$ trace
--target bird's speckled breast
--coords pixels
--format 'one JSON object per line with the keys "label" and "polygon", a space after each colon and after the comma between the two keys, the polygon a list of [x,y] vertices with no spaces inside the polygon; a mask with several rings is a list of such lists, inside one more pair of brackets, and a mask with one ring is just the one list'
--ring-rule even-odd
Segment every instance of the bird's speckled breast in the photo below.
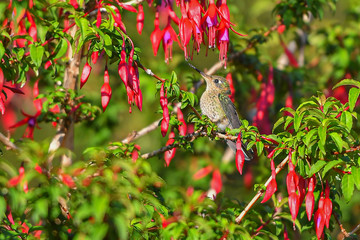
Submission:
{"label": "bird's speckled breast", "polygon": [[224,131],[225,131],[226,127],[230,127],[230,123],[228,119],[225,114],[224,110],[223,110],[219,99],[216,93],[210,94],[208,93],[210,92],[204,92],[200,99],[200,107],[203,115],[205,115],[213,122],[218,126],[219,130]]}

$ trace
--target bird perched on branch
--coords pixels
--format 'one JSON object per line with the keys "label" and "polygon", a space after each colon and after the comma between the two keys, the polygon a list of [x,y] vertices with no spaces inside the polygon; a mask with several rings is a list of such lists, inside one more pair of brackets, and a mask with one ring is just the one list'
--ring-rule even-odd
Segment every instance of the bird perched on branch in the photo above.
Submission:
{"label": "bird perched on branch", "polygon": [[[240,127],[241,125],[236,109],[233,103],[229,97],[231,93],[228,81],[224,77],[218,76],[212,76],[205,73],[201,71],[194,66],[192,64],[188,63],[191,67],[200,73],[206,82],[206,89],[202,95],[200,99],[200,107],[202,114],[207,116],[213,123],[215,123],[220,131],[225,132],[225,128],[235,129]],[[251,160],[253,157],[253,151],[246,149],[247,144],[242,142],[242,150],[244,154],[246,160]],[[236,143],[231,140],[226,140],[229,147],[236,153]]]}

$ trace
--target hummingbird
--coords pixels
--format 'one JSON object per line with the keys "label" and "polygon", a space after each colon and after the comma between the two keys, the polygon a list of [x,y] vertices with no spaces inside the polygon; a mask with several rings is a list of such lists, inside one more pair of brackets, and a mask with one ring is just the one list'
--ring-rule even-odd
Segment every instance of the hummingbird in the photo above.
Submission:
{"label": "hummingbird", "polygon": [[[212,75],[209,75],[201,71],[191,64],[189,63],[187,64],[198,72],[199,72],[206,82],[206,89],[202,95],[200,99],[200,107],[202,114],[207,116],[212,122],[216,124],[218,128],[221,132],[225,132],[226,128],[235,129],[240,127],[241,125],[238,114],[234,105],[229,96],[231,93],[228,81],[224,77]],[[247,150],[247,144],[243,142],[242,145],[242,150],[244,154],[246,160],[251,160],[253,157],[253,150]],[[236,143],[231,140],[226,140],[229,147],[236,153]]]}

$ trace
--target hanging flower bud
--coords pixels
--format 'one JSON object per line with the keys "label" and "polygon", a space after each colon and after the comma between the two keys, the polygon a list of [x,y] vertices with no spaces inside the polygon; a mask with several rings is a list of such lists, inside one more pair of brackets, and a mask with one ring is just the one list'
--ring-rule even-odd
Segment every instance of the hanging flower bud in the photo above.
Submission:
{"label": "hanging flower bud", "polygon": [[324,200],[323,193],[321,193],[321,196],[318,205],[318,209],[315,213],[314,217],[316,234],[318,239],[320,239],[323,233],[324,228],[326,220],[326,218],[324,210]]}
{"label": "hanging flower bud", "polygon": [[298,68],[299,66],[299,65],[294,55],[293,54],[288,48],[283,41],[282,39],[280,42],[282,47],[283,47],[285,53],[288,58],[290,65],[294,67],[294,68]]}
{"label": "hanging flower bud", "polygon": [[104,79],[104,83],[102,87],[101,88],[101,99],[103,111],[105,111],[111,98],[112,92],[111,88],[109,84],[109,77],[108,70],[107,66],[105,66]]}
{"label": "hanging flower bud", "polygon": [[87,81],[91,72],[92,68],[87,61],[86,64],[84,66],[80,81],[80,90]]}
{"label": "hanging flower bud", "polygon": [[308,188],[308,192],[306,196],[306,200],[305,203],[307,216],[309,221],[310,221],[313,213],[315,201],[314,196],[314,192],[316,179],[315,176],[313,176],[309,179]]}
{"label": "hanging flower bud", "polygon": [[118,9],[116,8],[114,9],[115,13],[116,14],[112,13],[112,17],[113,16],[115,22],[114,25],[115,27],[119,27],[121,30],[122,31],[126,34],[126,30],[125,26],[122,21],[121,15]]}
{"label": "hanging flower bud", "polygon": [[269,184],[266,189],[265,195],[261,203],[263,203],[269,200],[273,194],[277,191],[277,184],[275,179],[276,175],[275,166],[273,159],[271,159],[271,165],[272,175],[272,179],[271,179]]}
{"label": "hanging flower bud", "polygon": [[332,202],[330,198],[330,187],[328,181],[326,183],[325,191],[324,208],[324,212],[326,220],[325,223],[326,227],[329,228],[329,224],[332,212]]}
{"label": "hanging flower bud", "polygon": [[121,59],[118,66],[118,73],[125,86],[126,87],[127,87],[129,74],[129,66],[126,61],[125,43],[125,40],[123,40],[123,48],[121,52]]}
{"label": "hanging flower bud", "polygon": [[241,133],[239,133],[237,138],[236,145],[236,154],[235,156],[236,166],[240,174],[242,175],[242,171],[245,160],[245,156],[243,151],[242,150],[242,144]]}
{"label": "hanging flower bud", "polygon": [[91,57],[93,64],[97,64],[96,63],[98,59],[99,53],[98,51],[94,51],[93,53],[92,51]]}
{"label": "hanging flower bud", "polygon": [[295,167],[292,162],[291,157],[291,153],[289,153],[289,160],[288,164],[289,168],[289,171],[287,175],[286,182],[288,194],[295,193],[297,189],[298,183],[299,182],[298,177],[295,171]]}
{"label": "hanging flower bud", "polygon": [[49,60],[45,63],[44,68],[44,69],[48,69],[52,64],[52,62],[53,61]]}
{"label": "hanging flower bud", "polygon": [[142,4],[139,4],[138,7],[137,22],[137,30],[140,35],[141,35],[144,24],[144,13]]}
{"label": "hanging flower bud", "polygon": [[299,195],[294,192],[291,192],[288,198],[289,208],[292,218],[294,226],[295,225],[295,221],[297,216],[300,205],[300,202]]}
{"label": "hanging flower bud", "polygon": [[79,4],[78,4],[77,0],[70,0],[70,2],[69,2],[75,9],[79,8]]}
{"label": "hanging flower bud", "polygon": [[183,113],[182,112],[180,108],[178,108],[177,113],[178,120],[182,123],[178,128],[179,128],[179,133],[181,136],[185,136],[187,132],[187,125],[184,119]]}
{"label": "hanging flower bud", "polygon": [[101,5],[101,0],[99,0],[98,5],[97,18],[96,23],[96,27],[99,28],[101,24],[101,19],[102,21],[101,16],[101,9],[102,3]]}
{"label": "hanging flower bud", "polygon": [[[175,155],[176,151],[176,148],[172,148],[172,149],[165,151],[164,155],[165,163],[166,161],[166,166],[168,167],[171,161]],[[175,142],[174,137],[175,139],[175,134],[174,132],[170,132],[168,142],[167,140],[166,146],[173,144]]]}
{"label": "hanging flower bud", "polygon": [[302,203],[305,197],[306,193],[306,182],[304,178],[300,175],[296,175],[298,176],[298,181],[299,179],[297,189],[299,195],[300,205],[302,205]]}

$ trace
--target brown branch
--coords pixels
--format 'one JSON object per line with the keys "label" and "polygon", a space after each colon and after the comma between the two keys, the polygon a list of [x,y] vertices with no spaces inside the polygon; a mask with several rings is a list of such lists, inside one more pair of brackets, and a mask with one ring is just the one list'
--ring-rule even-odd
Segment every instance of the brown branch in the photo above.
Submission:
{"label": "brown branch", "polygon": [[341,153],[339,152],[334,152],[334,155],[337,155],[351,152],[360,151],[360,146],[355,146],[357,147],[351,147],[350,149],[344,150],[346,151]]}
{"label": "brown branch", "polygon": [[[74,147],[74,130],[75,116],[75,112],[70,113],[66,113],[68,117],[61,119],[58,128],[58,130],[51,143],[49,151],[51,153],[55,151],[60,147],[64,147],[73,151]],[[79,73],[79,68],[81,57],[81,50],[76,52],[78,40],[77,39],[74,48],[70,49],[69,58],[68,64],[65,70],[64,77],[63,86],[65,89],[69,89],[76,90],[77,86],[77,80]],[[61,159],[61,163],[62,167],[71,165],[72,161],[70,155],[62,155]],[[69,35],[75,39],[75,33],[79,31],[79,27],[75,24],[74,26],[69,29]],[[70,94],[67,94],[67,104],[71,106],[74,105],[72,99],[70,99]],[[51,154],[48,160],[48,166],[50,170],[54,154]],[[64,113],[65,111],[63,108],[62,110]]]}
{"label": "brown branch", "polygon": [[[239,224],[244,217],[247,213],[253,206],[257,200],[261,197],[265,190],[264,189],[260,189],[258,192],[248,204],[238,217],[237,217],[235,221]],[[289,159],[288,155],[276,168],[275,171],[277,175],[285,166]],[[266,189],[272,179],[272,176],[270,176],[264,185]]]}
{"label": "brown branch", "polygon": [[10,149],[15,150],[19,150],[19,148],[4,135],[1,132],[0,135],[0,140],[4,145]]}
{"label": "brown branch", "polygon": [[133,131],[133,132],[129,134],[130,135],[121,141],[121,142],[125,144],[127,144],[149,133],[156,129],[159,125],[159,121],[162,119],[158,119],[149,125],[138,131]]}
{"label": "brown branch", "polygon": [[350,235],[355,234],[359,229],[360,231],[360,224],[359,224],[348,234]]}
{"label": "brown branch", "polygon": [[342,224],[336,214],[333,212],[333,215],[340,228],[341,231],[345,237],[349,237],[350,236],[349,234],[344,228]]}

